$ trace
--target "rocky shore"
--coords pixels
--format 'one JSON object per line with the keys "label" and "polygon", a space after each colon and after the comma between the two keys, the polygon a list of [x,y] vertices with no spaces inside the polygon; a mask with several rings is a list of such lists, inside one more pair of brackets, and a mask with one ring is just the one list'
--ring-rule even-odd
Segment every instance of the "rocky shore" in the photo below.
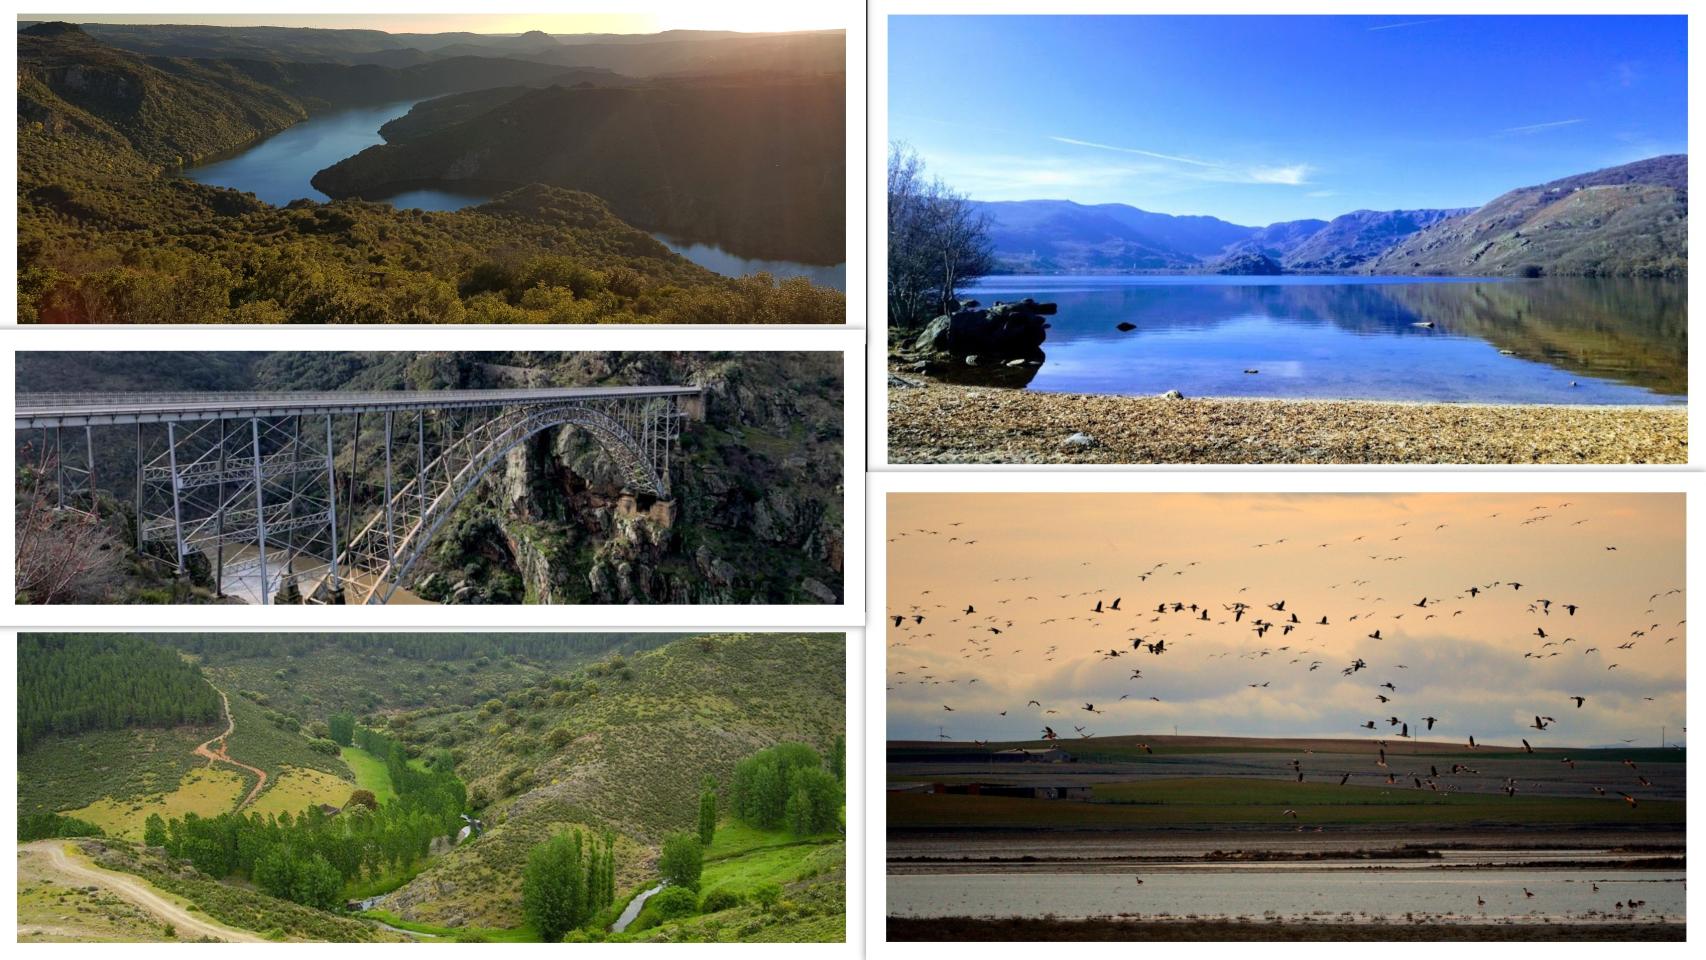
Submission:
{"label": "rocky shore", "polygon": [[888,457],[895,464],[991,463],[1216,464],[1677,464],[1687,463],[1687,413],[1684,407],[1626,407],[1195,398],[1061,394],[937,382],[911,369],[896,367],[889,377]]}

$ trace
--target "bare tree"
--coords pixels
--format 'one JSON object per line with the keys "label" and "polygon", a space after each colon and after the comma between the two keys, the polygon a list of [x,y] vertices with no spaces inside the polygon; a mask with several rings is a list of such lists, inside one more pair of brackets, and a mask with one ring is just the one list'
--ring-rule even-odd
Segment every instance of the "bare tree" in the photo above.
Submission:
{"label": "bare tree", "polygon": [[888,306],[891,328],[917,327],[932,317],[951,310],[959,287],[989,273],[993,268],[993,250],[988,235],[988,220],[965,196],[950,189],[940,179],[926,179],[921,158],[903,143],[891,144],[888,169]]}
{"label": "bare tree", "polygon": [[25,477],[28,487],[21,492],[15,507],[15,602],[46,604],[100,599],[116,577],[121,554],[110,531],[94,513],[56,508],[49,500],[44,478],[53,474],[53,462],[47,460]]}

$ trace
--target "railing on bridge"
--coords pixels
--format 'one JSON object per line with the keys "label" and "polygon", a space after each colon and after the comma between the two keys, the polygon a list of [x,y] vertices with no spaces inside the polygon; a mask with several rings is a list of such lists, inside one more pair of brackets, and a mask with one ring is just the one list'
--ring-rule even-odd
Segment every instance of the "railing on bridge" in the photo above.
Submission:
{"label": "railing on bridge", "polygon": [[[51,470],[56,507],[98,511],[104,478],[132,477],[137,554],[169,564],[180,575],[206,563],[216,592],[226,596],[228,583],[257,602],[382,603],[392,598],[454,508],[509,451],[544,431],[567,426],[585,431],[608,454],[628,489],[640,496],[670,499],[670,461],[682,421],[704,418],[703,391],[694,386],[435,391],[19,395],[15,429],[42,433],[38,465]],[[66,429],[84,433],[66,446]]]}

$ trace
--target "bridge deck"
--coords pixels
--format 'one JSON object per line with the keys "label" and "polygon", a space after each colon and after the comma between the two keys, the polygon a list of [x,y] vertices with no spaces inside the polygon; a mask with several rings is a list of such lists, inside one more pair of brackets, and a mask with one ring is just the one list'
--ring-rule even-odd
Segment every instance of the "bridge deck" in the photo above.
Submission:
{"label": "bridge deck", "polygon": [[623,386],[529,389],[341,392],[93,394],[19,394],[15,416],[15,429],[95,425],[200,421],[229,418],[455,409],[546,404],[574,400],[625,400],[661,397],[698,397],[703,388],[680,386]]}

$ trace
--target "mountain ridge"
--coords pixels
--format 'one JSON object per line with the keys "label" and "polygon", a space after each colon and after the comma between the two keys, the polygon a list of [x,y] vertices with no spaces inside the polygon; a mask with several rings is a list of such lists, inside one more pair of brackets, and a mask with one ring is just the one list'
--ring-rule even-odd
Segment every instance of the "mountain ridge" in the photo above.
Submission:
{"label": "mountain ridge", "polygon": [[[1219,272],[1233,263],[1264,257],[1295,273],[1460,273],[1472,275],[1677,275],[1686,269],[1686,154],[1656,157],[1512,190],[1479,207],[1351,211],[1329,220],[1305,219],[1249,227],[1210,216],[1161,214],[1120,203],[1084,204],[1069,200],[972,201],[973,209],[987,216],[999,270],[1018,273]],[[1531,233],[1547,231],[1547,242],[1537,243]]]}

